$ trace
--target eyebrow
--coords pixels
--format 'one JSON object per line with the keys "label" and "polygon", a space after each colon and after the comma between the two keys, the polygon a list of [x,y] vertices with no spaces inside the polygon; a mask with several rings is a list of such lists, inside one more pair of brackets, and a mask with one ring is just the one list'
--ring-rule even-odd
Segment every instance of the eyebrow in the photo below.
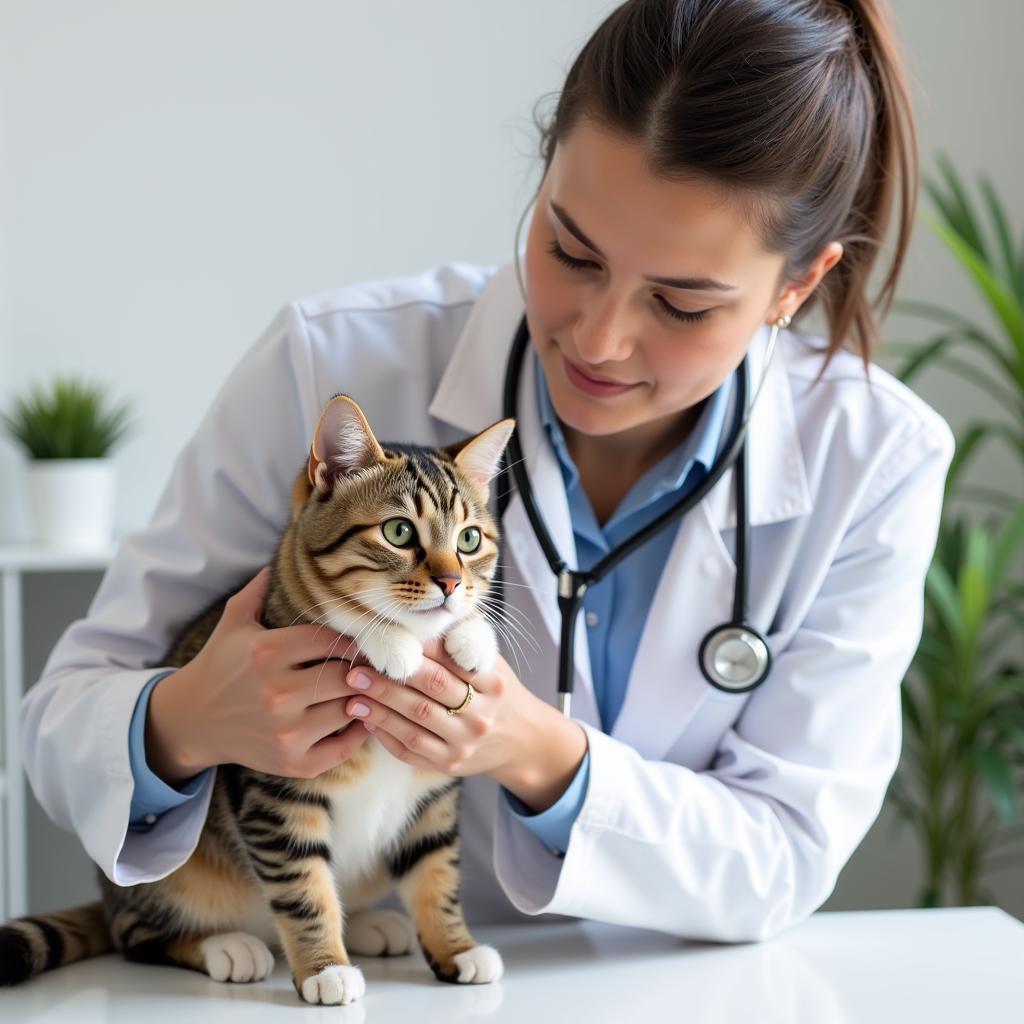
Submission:
{"label": "eyebrow", "polygon": [[[687,290],[704,291],[732,291],[738,287],[708,278],[679,278],[655,276],[648,276],[645,280],[669,287]],[[605,258],[601,251],[580,228],[564,208],[549,199],[550,207],[566,229],[601,258]]]}

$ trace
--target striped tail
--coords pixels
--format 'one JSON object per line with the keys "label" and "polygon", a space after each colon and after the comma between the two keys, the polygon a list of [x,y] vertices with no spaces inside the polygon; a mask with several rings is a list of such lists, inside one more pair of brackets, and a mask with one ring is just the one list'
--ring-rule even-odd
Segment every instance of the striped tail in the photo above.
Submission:
{"label": "striped tail", "polygon": [[15,919],[0,928],[0,987],[17,985],[44,971],[112,951],[113,947],[102,903],[98,901],[75,909]]}

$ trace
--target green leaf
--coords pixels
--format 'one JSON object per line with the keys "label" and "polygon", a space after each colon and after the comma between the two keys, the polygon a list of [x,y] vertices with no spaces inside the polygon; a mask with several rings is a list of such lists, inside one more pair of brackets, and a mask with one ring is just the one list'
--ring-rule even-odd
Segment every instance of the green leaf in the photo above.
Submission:
{"label": "green leaf", "polygon": [[956,589],[948,572],[938,563],[933,561],[927,571],[925,585],[926,594],[948,634],[954,646],[954,652],[959,656],[968,647]]}
{"label": "green leaf", "polygon": [[1013,565],[1018,548],[1024,538],[1024,506],[1018,508],[995,543],[992,555],[991,585],[993,593],[998,595],[1001,591],[1008,572]]}
{"label": "green leaf", "polygon": [[999,322],[1003,325],[1016,352],[1014,371],[1017,381],[1024,386],[1024,310],[1013,292],[1009,291],[1003,283],[996,278],[988,264],[955,232],[942,222],[930,219],[931,225],[959,260],[991,306]]}
{"label": "green leaf", "polygon": [[1009,222],[1000,199],[990,179],[983,174],[980,178],[980,188],[992,222],[1005,268],[1005,281],[1009,289],[1016,294],[1018,301],[1024,304],[1024,293],[1017,291],[1016,260]]}
{"label": "green leaf", "polygon": [[966,555],[958,580],[958,595],[965,633],[972,648],[976,646],[984,619],[987,613],[990,600],[989,580],[991,576],[991,558],[992,544],[988,533],[982,527],[975,527],[968,536]]}
{"label": "green leaf", "polygon": [[1001,749],[994,747],[976,747],[971,750],[971,759],[977,767],[997,813],[1004,823],[1011,824],[1016,818],[1016,789],[1011,761]]}

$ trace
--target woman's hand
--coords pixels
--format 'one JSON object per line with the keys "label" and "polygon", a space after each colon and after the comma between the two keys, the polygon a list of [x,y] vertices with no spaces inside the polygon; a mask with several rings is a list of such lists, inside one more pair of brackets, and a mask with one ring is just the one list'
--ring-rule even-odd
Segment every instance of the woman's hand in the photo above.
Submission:
{"label": "woman's hand", "polygon": [[355,692],[343,683],[349,664],[335,659],[357,652],[338,633],[324,626],[306,624],[266,630],[259,621],[270,573],[265,568],[227,602],[219,623],[196,658],[154,686],[148,709],[145,738],[146,760],[153,772],[174,787],[211,765],[234,762],[271,774],[294,778],[312,778],[348,759],[369,736],[359,722],[354,722],[339,735],[333,735],[351,720],[344,712],[345,699]]}
{"label": "woman's hand", "polygon": [[[585,755],[587,744],[584,729],[528,690],[501,656],[488,672],[470,672],[457,665],[444,649],[441,638],[425,644],[423,667],[402,684],[363,665],[348,672],[348,687],[363,691],[346,702],[345,715],[359,717],[391,754],[403,762],[457,776],[488,774],[537,812],[549,807],[564,793]],[[472,683],[474,693],[470,705],[456,716],[447,711],[462,705],[468,693],[467,683]],[[357,677],[364,676],[369,686],[362,690]]]}

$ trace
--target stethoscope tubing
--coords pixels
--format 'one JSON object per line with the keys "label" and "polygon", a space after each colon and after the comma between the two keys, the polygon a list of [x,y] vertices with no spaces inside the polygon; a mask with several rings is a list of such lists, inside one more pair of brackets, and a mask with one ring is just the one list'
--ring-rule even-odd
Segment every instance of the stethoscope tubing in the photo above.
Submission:
{"label": "stethoscope tubing", "polygon": [[[561,616],[558,697],[561,710],[568,715],[570,711],[574,671],[575,624],[588,587],[599,581],[641,545],[696,506],[711,490],[729,468],[735,465],[737,531],[736,536],[736,572],[731,623],[710,632],[702,645],[702,652],[715,633],[723,629],[747,629],[760,639],[759,634],[746,626],[749,529],[747,485],[748,453],[745,442],[752,404],[748,406],[749,384],[749,360],[746,355],[736,372],[738,378],[734,425],[721,453],[700,485],[585,571],[570,570],[561,558],[541,516],[526,470],[517,426],[510,437],[499,473],[498,520],[501,524],[511,493],[507,477],[511,473],[532,528],[551,570],[558,579],[558,600]],[[516,419],[521,370],[529,340],[528,326],[524,315],[519,323],[507,361],[503,392],[503,417]],[[713,685],[718,685],[705,669],[705,674]],[[766,357],[766,366],[771,357],[771,344]]]}

